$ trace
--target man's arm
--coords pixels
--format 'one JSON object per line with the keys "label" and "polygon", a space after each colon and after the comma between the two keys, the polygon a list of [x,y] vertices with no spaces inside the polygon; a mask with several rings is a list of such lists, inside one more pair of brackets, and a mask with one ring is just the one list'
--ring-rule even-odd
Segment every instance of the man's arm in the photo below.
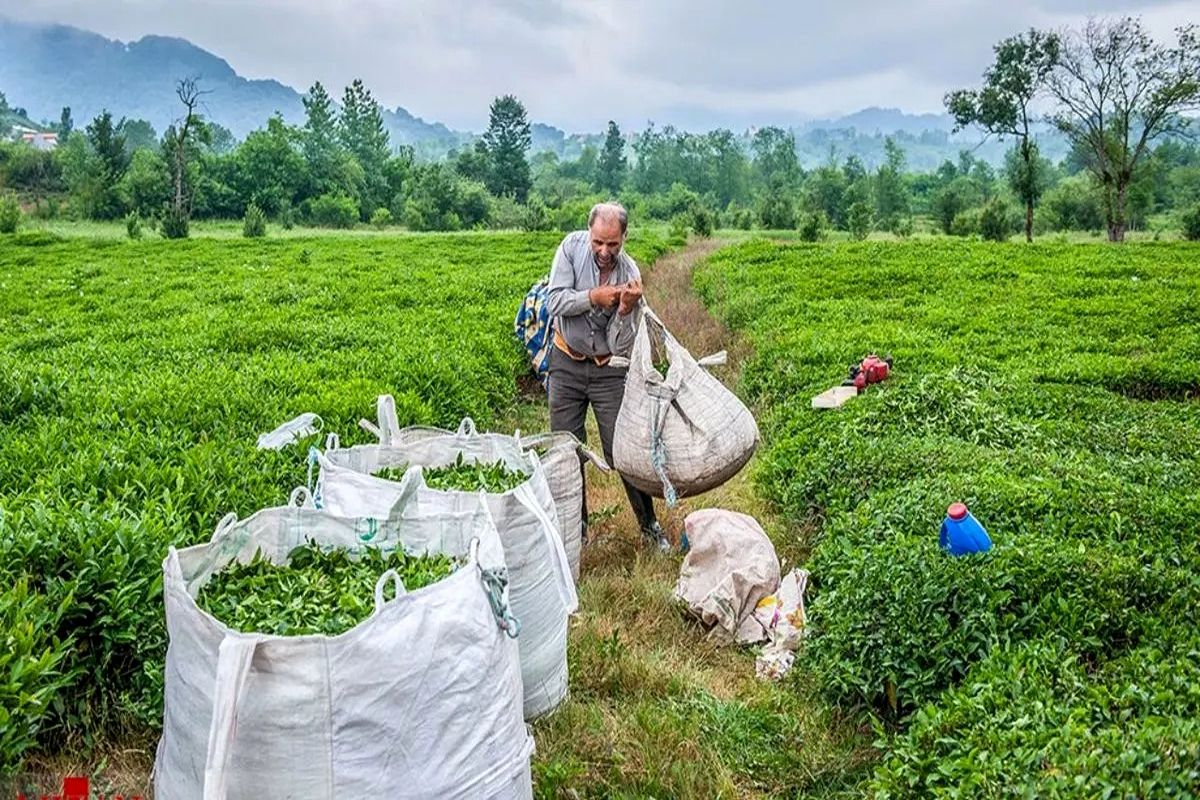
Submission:
{"label": "man's arm", "polygon": [[614,355],[626,357],[630,354],[638,326],[641,322],[643,301],[639,299],[635,307],[626,315],[619,313],[614,314],[607,327],[607,339],[610,352]]}
{"label": "man's arm", "polygon": [[588,313],[592,310],[588,289],[576,289],[574,267],[566,249],[567,239],[563,240],[555,254],[548,289],[548,303],[549,311],[552,316],[577,316]]}

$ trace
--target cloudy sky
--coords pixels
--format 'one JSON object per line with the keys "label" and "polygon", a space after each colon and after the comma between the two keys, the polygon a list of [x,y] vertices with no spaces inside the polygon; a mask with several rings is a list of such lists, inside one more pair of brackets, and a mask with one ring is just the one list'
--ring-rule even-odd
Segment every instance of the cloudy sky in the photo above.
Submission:
{"label": "cloudy sky", "polygon": [[485,128],[488,102],[499,93],[514,93],[524,101],[532,117],[571,130],[595,130],[610,118],[637,128],[649,120],[698,128],[831,117],[876,104],[914,112],[939,111],[945,89],[976,82],[997,40],[1029,28],[1078,24],[1091,15],[1139,14],[1158,38],[1167,39],[1176,25],[1200,21],[1200,0],[1165,2],[1127,0],[944,0],[799,2],[783,0],[610,0],[222,0],[0,0],[0,14],[23,20],[69,23],[125,42],[150,33],[184,37],[222,57],[245,77],[273,77],[302,91],[315,79],[337,88],[360,76],[386,106],[402,105],[415,114],[463,129]]}

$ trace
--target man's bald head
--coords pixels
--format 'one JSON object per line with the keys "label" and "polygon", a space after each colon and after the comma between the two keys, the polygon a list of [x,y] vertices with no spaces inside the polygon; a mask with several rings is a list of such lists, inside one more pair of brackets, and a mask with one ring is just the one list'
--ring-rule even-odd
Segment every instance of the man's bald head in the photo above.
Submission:
{"label": "man's bald head", "polygon": [[592,229],[598,222],[615,223],[619,226],[621,235],[625,234],[627,230],[628,216],[626,209],[620,204],[613,202],[606,202],[593,205],[588,218],[588,229]]}

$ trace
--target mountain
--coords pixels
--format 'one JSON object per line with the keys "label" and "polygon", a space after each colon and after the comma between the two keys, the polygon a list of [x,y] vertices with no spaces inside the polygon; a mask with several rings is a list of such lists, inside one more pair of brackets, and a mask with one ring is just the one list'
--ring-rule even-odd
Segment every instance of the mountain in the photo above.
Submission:
{"label": "mountain", "polygon": [[[197,75],[205,92],[202,109],[206,117],[228,128],[239,138],[264,125],[269,116],[278,112],[288,123],[301,124],[305,118],[300,91],[274,80],[251,80],[240,76],[225,60],[183,39],[150,35],[126,44],[70,26],[27,23],[0,17],[0,87],[11,105],[25,108],[32,119],[58,122],[62,106],[70,106],[76,123],[80,128],[106,108],[117,117],[147,119],[159,133],[179,117],[181,106],[175,94],[175,80]],[[384,121],[394,143],[449,149],[470,136],[424,121],[401,107],[384,111]],[[336,98],[338,88],[326,87]]]}
{"label": "mountain", "polygon": [[952,131],[954,124],[953,118],[947,114],[910,114],[895,108],[869,107],[832,121],[812,121],[801,127],[805,129],[854,129],[860,133],[870,135],[877,133],[891,134],[903,131],[908,133],[919,134],[928,130]]}

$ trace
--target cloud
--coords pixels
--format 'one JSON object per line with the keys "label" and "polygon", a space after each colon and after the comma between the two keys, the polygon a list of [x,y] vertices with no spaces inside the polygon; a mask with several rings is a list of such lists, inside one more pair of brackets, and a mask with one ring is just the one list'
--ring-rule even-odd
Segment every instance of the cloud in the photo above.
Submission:
{"label": "cloud", "polygon": [[246,77],[274,77],[302,91],[318,78],[334,91],[361,76],[382,102],[461,128],[481,129],[492,97],[513,92],[525,102],[532,117],[574,130],[597,130],[610,118],[632,127],[651,119],[695,126],[761,124],[848,112],[867,105],[897,106],[914,111],[938,110],[945,89],[977,82],[997,40],[1029,28],[1076,24],[1090,14],[1141,13],[1156,36],[1200,14],[1200,2],[1155,2],[1151,0],[961,0],[912,0],[905,4],[848,0],[821,4],[715,0],[596,0],[584,4],[555,0],[461,0],[452,4],[431,0],[269,0],[0,0],[0,12],[17,18],[68,23],[126,41],[151,33],[184,37],[222,57]]}

